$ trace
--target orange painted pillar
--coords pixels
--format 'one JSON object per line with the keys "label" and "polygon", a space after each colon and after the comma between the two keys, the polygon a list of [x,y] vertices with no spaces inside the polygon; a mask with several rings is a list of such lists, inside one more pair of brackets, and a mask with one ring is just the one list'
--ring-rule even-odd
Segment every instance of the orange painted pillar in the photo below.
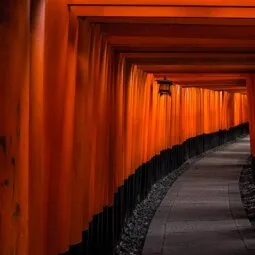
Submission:
{"label": "orange painted pillar", "polygon": [[89,215],[89,208],[90,195],[89,197],[90,169],[91,153],[89,140],[90,138],[92,122],[87,120],[91,118],[92,112],[92,105],[93,97],[92,99],[93,86],[88,86],[89,82],[89,53],[91,38],[90,34],[91,30],[89,23],[83,20],[79,20],[79,36],[77,54],[77,73],[76,80],[77,84],[75,94],[75,108],[74,123],[73,152],[74,150],[73,159],[73,165],[72,169],[76,169],[72,173],[71,211],[70,230],[70,243],[75,244],[81,241],[82,229],[88,229],[88,223],[91,219]]}
{"label": "orange painted pillar", "polygon": [[[55,255],[68,250],[69,245],[70,233],[70,208],[71,180],[72,168],[69,166],[72,161],[72,143],[73,135],[72,131],[74,94],[72,80],[72,74],[73,70],[68,70],[67,57],[71,54],[72,48],[75,44],[75,39],[68,36],[69,31],[69,24],[72,25],[69,21],[69,15],[68,6],[63,3],[63,0],[45,1],[45,18],[44,63],[44,78],[43,82],[44,86],[43,92],[44,112],[44,177],[47,184],[47,189],[45,202],[46,208],[46,243],[45,247],[48,255]],[[74,36],[76,29],[71,28]]]}
{"label": "orange painted pillar", "polygon": [[1,0],[1,22],[0,31],[1,37],[0,44],[0,147],[0,254],[7,254],[16,253],[22,255],[27,254],[28,242],[28,230],[27,226],[28,220],[28,150],[29,133],[28,124],[29,100],[29,9],[30,11],[29,1],[13,1]]}
{"label": "orange painted pillar", "polygon": [[29,193],[29,250],[28,254],[34,254],[43,255],[47,253],[46,244],[46,234],[47,236],[46,228],[47,218],[46,220],[47,205],[46,201],[47,176],[44,165],[44,142],[45,138],[44,133],[44,110],[43,85],[44,77],[44,45],[45,1],[43,0],[38,1],[34,0],[31,3],[31,29],[30,52],[30,91],[29,102],[30,106],[29,121],[29,134],[30,136],[29,143]]}
{"label": "orange painted pillar", "polygon": [[[60,175],[63,175],[63,182],[66,186],[63,193],[60,193],[60,198],[63,202],[62,206],[67,207],[62,209],[66,214],[62,219],[65,225],[63,236],[63,245],[61,248],[60,252],[64,252],[63,248],[68,246],[68,244],[75,244],[81,241],[81,236],[83,224],[80,218],[77,218],[75,213],[78,203],[79,209],[82,208],[82,199],[77,198],[82,194],[80,190],[82,185],[78,185],[77,178],[82,177],[77,172],[75,167],[74,156],[75,152],[74,143],[75,121],[76,89],[77,58],[78,36],[78,19],[71,12],[69,16],[68,33],[67,60],[66,79],[64,87],[64,113],[62,141],[62,167]],[[76,225],[73,223],[78,223],[80,235],[77,236],[72,230]]]}

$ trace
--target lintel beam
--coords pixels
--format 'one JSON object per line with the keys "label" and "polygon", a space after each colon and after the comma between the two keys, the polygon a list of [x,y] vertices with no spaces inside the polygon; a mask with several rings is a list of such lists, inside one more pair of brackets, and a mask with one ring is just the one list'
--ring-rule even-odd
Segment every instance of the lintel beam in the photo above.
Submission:
{"label": "lintel beam", "polygon": [[207,1],[201,0],[66,0],[67,3],[71,5],[125,5],[123,6],[130,5],[150,5],[157,6],[159,5],[168,6],[172,5],[183,6],[232,6],[230,7],[237,6],[247,7],[250,6],[255,6],[255,2],[252,0],[245,0],[247,1],[239,0],[205,0]]}
{"label": "lintel beam", "polygon": [[255,8],[255,4],[249,8],[243,7],[238,7],[201,6],[158,6],[126,5],[96,5],[95,3],[91,3],[94,5],[71,5],[70,8],[73,13],[78,16],[92,17],[154,17],[158,18],[175,17],[211,18],[239,18],[241,19],[254,18]]}
{"label": "lintel beam", "polygon": [[209,38],[236,39],[240,39],[245,38],[246,40],[255,38],[255,26],[242,26],[237,23],[236,26],[210,25],[206,26],[202,25],[189,25],[167,24],[159,24],[155,23],[147,24],[138,23],[138,24],[127,23],[123,23],[115,24],[107,23],[101,25],[102,32],[108,35],[121,36],[157,37],[194,38]]}

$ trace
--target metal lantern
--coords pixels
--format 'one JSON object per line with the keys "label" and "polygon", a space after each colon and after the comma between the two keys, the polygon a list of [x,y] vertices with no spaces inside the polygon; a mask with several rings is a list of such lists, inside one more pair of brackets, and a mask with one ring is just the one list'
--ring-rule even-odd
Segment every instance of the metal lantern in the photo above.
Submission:
{"label": "metal lantern", "polygon": [[171,87],[173,84],[174,83],[170,80],[168,80],[165,76],[164,79],[161,80],[157,80],[157,82],[159,85],[159,92],[160,96],[164,95],[168,95],[171,96]]}

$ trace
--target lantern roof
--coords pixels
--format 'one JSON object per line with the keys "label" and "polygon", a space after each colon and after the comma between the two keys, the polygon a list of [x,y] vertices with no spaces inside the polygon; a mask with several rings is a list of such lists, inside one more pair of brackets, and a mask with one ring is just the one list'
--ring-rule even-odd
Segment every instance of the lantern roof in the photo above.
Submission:
{"label": "lantern roof", "polygon": [[160,84],[172,85],[174,83],[172,81],[167,79],[167,77],[165,77],[162,79],[155,80]]}

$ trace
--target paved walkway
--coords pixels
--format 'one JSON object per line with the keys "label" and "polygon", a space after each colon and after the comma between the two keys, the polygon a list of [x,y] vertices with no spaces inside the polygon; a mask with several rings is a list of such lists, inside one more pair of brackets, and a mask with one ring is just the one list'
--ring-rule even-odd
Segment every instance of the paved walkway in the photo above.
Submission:
{"label": "paved walkway", "polygon": [[244,138],[233,144],[226,146],[222,150],[210,153],[205,157],[193,164],[174,184],[162,202],[155,215],[151,223],[143,250],[143,255],[234,255],[240,255],[255,254],[255,232],[247,219],[241,203],[238,180],[239,180],[240,171],[249,154],[249,142],[248,138]]}

